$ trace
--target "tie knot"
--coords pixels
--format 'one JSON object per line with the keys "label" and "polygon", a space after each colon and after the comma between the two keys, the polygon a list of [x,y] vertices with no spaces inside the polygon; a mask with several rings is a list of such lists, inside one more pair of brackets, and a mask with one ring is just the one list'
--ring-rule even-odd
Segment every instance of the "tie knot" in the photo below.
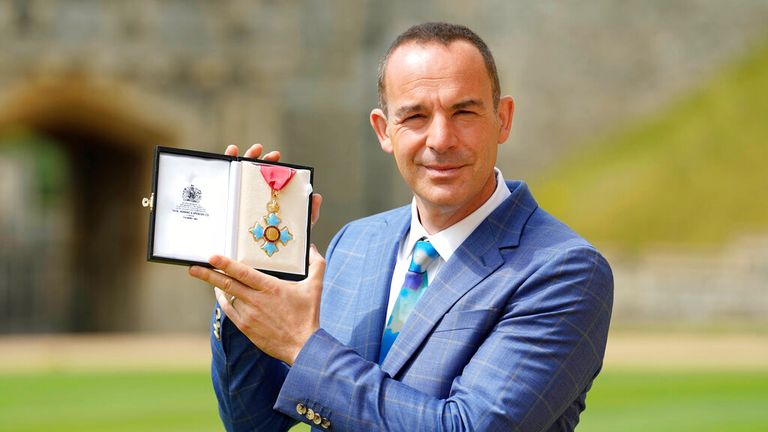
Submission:
{"label": "tie knot", "polygon": [[414,247],[412,260],[410,266],[409,271],[420,273],[424,273],[428,267],[439,255],[435,249],[428,240],[418,240]]}

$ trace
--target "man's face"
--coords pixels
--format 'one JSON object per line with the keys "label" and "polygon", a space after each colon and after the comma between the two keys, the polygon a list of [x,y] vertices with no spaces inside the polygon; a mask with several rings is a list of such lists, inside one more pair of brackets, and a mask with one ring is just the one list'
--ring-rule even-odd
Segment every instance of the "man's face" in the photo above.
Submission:
{"label": "man's face", "polygon": [[502,98],[498,112],[494,109],[491,83],[481,55],[474,46],[464,41],[456,41],[447,46],[436,43],[422,44],[408,43],[399,47],[391,54],[386,69],[385,84],[388,112],[386,116],[379,109],[371,112],[371,122],[378,135],[383,150],[394,155],[400,173],[415,195],[420,208],[445,214],[464,213],[462,218],[478,208],[492,194],[496,184],[493,169],[497,155],[497,145],[507,140],[513,107],[511,98]]}

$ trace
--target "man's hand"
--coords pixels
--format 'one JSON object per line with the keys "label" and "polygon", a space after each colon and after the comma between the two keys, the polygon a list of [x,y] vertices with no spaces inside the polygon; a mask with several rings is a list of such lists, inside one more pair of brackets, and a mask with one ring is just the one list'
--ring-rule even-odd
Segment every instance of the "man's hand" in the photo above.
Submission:
{"label": "man's hand", "polygon": [[[312,244],[310,248],[308,277],[300,282],[287,282],[262,273],[248,266],[217,254],[209,259],[209,263],[221,272],[198,266],[192,266],[189,270],[190,275],[214,285],[215,294],[219,304],[229,318],[256,346],[269,355],[292,365],[299,352],[309,338],[319,327],[319,312],[325,261]],[[253,144],[244,152],[243,157],[278,162],[281,156],[278,151],[272,151],[262,156],[263,148],[262,144]],[[311,222],[313,226],[318,221],[322,195],[313,193]],[[238,156],[238,146],[229,145],[224,152],[229,156]]]}
{"label": "man's hand", "polygon": [[[263,145],[259,143],[250,146],[243,155],[243,157],[256,159],[260,158],[266,161],[277,162],[281,159],[281,155],[279,151],[271,151],[262,157]],[[323,199],[321,195],[317,193],[312,193],[312,204],[311,225],[314,226],[319,218],[319,212]],[[225,151],[225,155],[232,156],[237,156],[239,151],[238,147],[235,145],[228,145]]]}
{"label": "man's hand", "polygon": [[[246,151],[242,157],[257,159],[261,158],[266,161],[275,162],[279,161],[281,155],[279,151],[272,151],[261,157],[263,150],[263,145],[259,143],[250,146]],[[225,151],[225,155],[232,156],[238,156],[239,150],[236,145],[228,145]]]}
{"label": "man's hand", "polygon": [[325,264],[325,260],[312,244],[310,250],[308,277],[299,283],[284,281],[257,271],[246,265],[221,256],[212,256],[208,263],[225,273],[198,266],[192,266],[189,270],[190,275],[214,285],[218,303],[230,320],[258,347],[268,355],[292,365],[301,349],[310,337],[319,327],[320,302]]}

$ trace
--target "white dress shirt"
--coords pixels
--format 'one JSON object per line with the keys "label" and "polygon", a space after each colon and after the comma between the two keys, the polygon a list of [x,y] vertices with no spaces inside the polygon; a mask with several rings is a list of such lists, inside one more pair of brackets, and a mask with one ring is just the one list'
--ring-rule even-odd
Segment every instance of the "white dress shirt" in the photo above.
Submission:
{"label": "white dress shirt", "polygon": [[396,302],[405,279],[405,275],[410,264],[415,243],[422,238],[427,238],[440,256],[433,261],[427,269],[428,283],[434,279],[443,265],[478,226],[484,220],[511,194],[505,183],[503,175],[498,168],[494,168],[496,174],[497,184],[494,192],[488,200],[472,213],[457,223],[433,235],[429,235],[420,222],[415,197],[411,204],[411,220],[410,229],[401,243],[398,253],[391,284],[387,310],[387,323]]}

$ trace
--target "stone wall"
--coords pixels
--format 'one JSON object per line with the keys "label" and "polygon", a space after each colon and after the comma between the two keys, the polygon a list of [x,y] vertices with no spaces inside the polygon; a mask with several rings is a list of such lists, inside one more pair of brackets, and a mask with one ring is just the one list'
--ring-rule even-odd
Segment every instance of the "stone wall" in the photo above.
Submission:
{"label": "stone wall", "polygon": [[[768,21],[768,0],[743,0],[734,4],[712,0],[549,2],[479,1],[468,8],[464,0],[377,1],[113,0],[9,0],[0,2],[0,131],[19,125],[49,134],[75,148],[85,136],[90,154],[125,149],[140,161],[119,199],[138,204],[149,188],[149,154],[157,143],[219,152],[227,144],[261,142],[283,152],[286,161],[316,166],[316,189],[325,195],[321,221],[312,235],[322,251],[338,229],[349,220],[407,202],[408,192],[389,157],[381,152],[368,124],[368,112],[376,103],[375,76],[377,61],[395,35],[418,21],[441,20],[466,23],[484,37],[497,57],[504,92],[517,98],[517,110],[511,140],[501,149],[499,165],[508,178],[519,178],[535,172],[590,137],[608,132],[618,125],[657,108],[766,37],[764,23]],[[133,277],[125,311],[109,307],[119,319],[115,329],[204,329],[211,300],[210,290],[186,277],[183,268],[144,263],[142,253],[118,266],[112,262],[104,273]],[[146,214],[131,215],[142,220],[130,229],[134,239],[146,238]],[[0,277],[4,292],[21,289]],[[654,305],[626,312],[634,317]]]}
{"label": "stone wall", "polygon": [[615,277],[614,326],[642,326],[659,327],[676,326],[718,329],[731,327],[764,328],[768,323],[768,235],[740,238],[723,248],[688,250],[673,247],[659,248],[654,252],[629,260],[618,258],[611,260]]}

